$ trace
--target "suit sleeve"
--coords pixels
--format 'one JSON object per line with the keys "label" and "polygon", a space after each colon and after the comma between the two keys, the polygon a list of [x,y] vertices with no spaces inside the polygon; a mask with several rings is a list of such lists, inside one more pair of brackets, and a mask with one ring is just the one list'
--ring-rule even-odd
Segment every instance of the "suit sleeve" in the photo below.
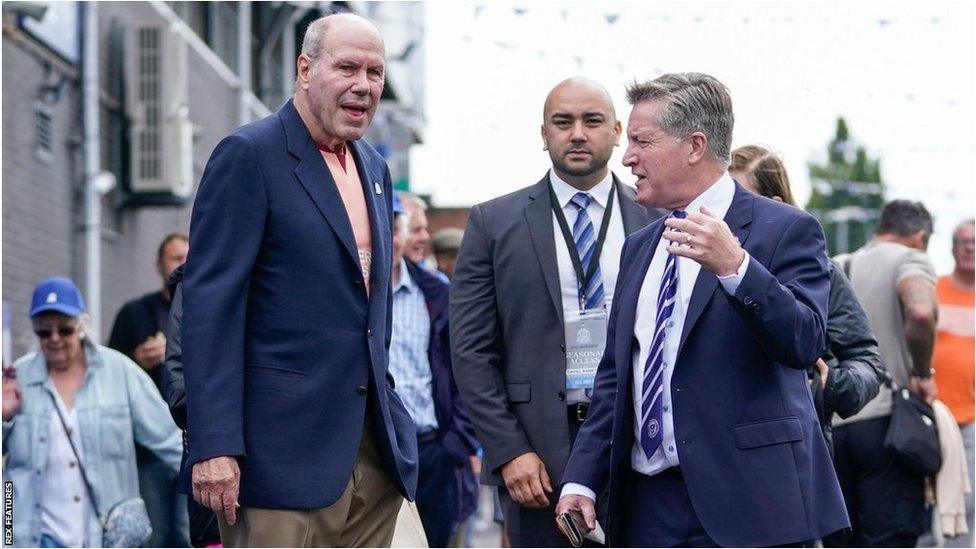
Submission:
{"label": "suit sleeve", "polygon": [[[615,405],[617,397],[618,372],[613,350],[619,310],[623,306],[621,300],[614,298],[608,322],[606,348],[598,367],[594,382],[594,388],[586,419],[580,429],[570,454],[561,484],[573,483],[580,484],[597,494],[601,494],[608,480],[607,476],[610,468],[610,455]],[[629,257],[630,240],[625,241],[615,288],[622,288],[622,280]],[[626,394],[619,398],[629,398]]]}
{"label": "suit sleeve", "polygon": [[827,307],[829,288],[829,275],[823,232],[818,222],[811,216],[803,214],[795,218],[784,231],[774,250],[768,267],[753,258],[749,262],[746,272],[735,294],[728,297],[733,307],[760,343],[767,354],[778,362],[792,368],[804,370],[812,366],[825,350]]}
{"label": "suit sleeve", "polygon": [[533,451],[526,434],[509,407],[508,397],[502,372],[503,360],[496,296],[496,283],[491,247],[480,206],[475,206],[471,211],[458,256],[451,292],[450,315],[454,374],[460,392],[490,463],[500,466],[521,455]]}
{"label": "suit sleeve", "polygon": [[190,246],[183,287],[183,351],[189,445],[189,464],[219,456],[244,456],[243,413],[243,392],[246,307],[251,271],[261,246],[268,206],[264,182],[253,146],[244,136],[232,135],[218,144],[205,170],[193,208],[190,229]]}

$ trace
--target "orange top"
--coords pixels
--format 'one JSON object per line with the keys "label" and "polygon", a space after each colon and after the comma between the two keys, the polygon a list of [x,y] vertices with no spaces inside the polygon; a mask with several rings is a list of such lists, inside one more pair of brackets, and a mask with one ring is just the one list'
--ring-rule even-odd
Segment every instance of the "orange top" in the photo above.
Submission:
{"label": "orange top", "polygon": [[332,175],[344,204],[354,235],[358,251],[360,266],[363,276],[366,290],[368,296],[370,285],[370,274],[372,258],[371,227],[362,184],[355,162],[341,162],[335,153],[330,151],[320,150],[323,158]]}
{"label": "orange top", "polygon": [[939,399],[948,406],[959,424],[972,423],[976,414],[976,397],[974,397],[974,385],[976,374],[976,365],[973,360],[976,349],[976,308],[974,308],[974,290],[962,288],[952,281],[951,274],[939,278],[936,289],[939,305],[938,334],[933,359],[933,364]]}

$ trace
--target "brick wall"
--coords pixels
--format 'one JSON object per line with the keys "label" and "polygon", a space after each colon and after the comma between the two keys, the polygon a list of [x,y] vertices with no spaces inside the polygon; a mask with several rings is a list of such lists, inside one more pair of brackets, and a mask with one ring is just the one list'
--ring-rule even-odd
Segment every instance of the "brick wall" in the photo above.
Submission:
{"label": "brick wall", "polygon": [[[85,258],[81,225],[85,217],[80,192],[83,187],[84,164],[82,142],[80,76],[70,65],[59,72],[56,58],[44,55],[44,49],[9,27],[3,36],[3,78],[2,241],[2,292],[12,317],[12,338],[14,359],[28,350],[36,343],[26,316],[32,289],[39,280],[52,275],[68,275],[84,290]],[[101,340],[106,340],[117,312],[126,301],[162,286],[155,268],[155,254],[159,242],[167,233],[188,231],[190,206],[115,209],[112,195],[103,199],[102,264],[102,317],[99,324]],[[194,170],[197,181],[215,144],[237,126],[238,94],[191,48],[189,52],[189,80],[190,118],[197,128],[194,146]],[[72,78],[54,109],[53,122],[55,144],[53,157],[48,163],[37,159],[32,151],[35,136],[33,106],[42,84],[64,74]],[[108,89],[108,37],[113,20],[127,26],[163,21],[157,12],[145,2],[99,3],[101,85]],[[108,144],[108,125],[102,122],[103,144]],[[111,169],[103,153],[103,169]]]}

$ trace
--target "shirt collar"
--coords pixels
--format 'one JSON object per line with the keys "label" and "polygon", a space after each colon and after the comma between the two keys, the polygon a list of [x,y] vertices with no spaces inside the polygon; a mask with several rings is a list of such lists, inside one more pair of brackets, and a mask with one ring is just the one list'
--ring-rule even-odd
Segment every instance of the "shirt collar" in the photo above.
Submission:
{"label": "shirt collar", "polygon": [[701,206],[705,206],[715,214],[720,219],[724,219],[733,199],[735,191],[735,183],[726,170],[721,177],[693,200],[688,205],[685,209],[686,213],[699,212]]}
{"label": "shirt collar", "polygon": [[401,257],[400,266],[400,279],[398,284],[393,289],[394,293],[398,293],[401,289],[405,289],[409,293],[413,293],[420,288],[412,278],[407,268],[407,264],[405,259]]}
{"label": "shirt collar", "polygon": [[[580,191],[564,181],[551,169],[549,172],[549,177],[550,183],[556,195],[559,204],[561,208],[566,208],[569,204],[573,196]],[[602,207],[606,208],[613,182],[613,174],[608,169],[608,174],[602,181],[587,192],[593,197],[594,201]]]}

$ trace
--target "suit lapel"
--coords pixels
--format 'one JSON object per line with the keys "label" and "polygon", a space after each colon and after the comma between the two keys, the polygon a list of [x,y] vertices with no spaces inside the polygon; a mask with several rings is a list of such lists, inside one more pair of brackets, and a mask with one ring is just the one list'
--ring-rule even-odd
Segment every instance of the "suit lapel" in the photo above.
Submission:
{"label": "suit lapel", "polygon": [[531,190],[529,194],[529,202],[525,208],[525,215],[536,257],[540,264],[547,289],[560,321],[563,322],[563,313],[552,217],[553,216],[550,196],[548,191],[549,187],[549,178],[548,173]]}
{"label": "suit lapel", "polygon": [[353,232],[345,207],[334,180],[320,152],[314,145],[309,134],[291,100],[278,112],[285,128],[289,152],[300,161],[294,172],[309,196],[341,242],[356,266],[360,265]]}
{"label": "suit lapel", "polygon": [[[703,267],[700,271],[693,289],[680,339],[677,355],[679,357],[689,335],[719,284],[717,276]],[[749,234],[748,226],[751,222],[754,196],[736,183],[736,188],[732,203],[724,219],[735,236],[739,239],[740,244],[744,247]]]}
{"label": "suit lapel", "polygon": [[[614,299],[615,303],[623,303],[616,326],[627,328],[616,333],[616,356],[618,369],[622,372],[629,372],[632,359],[631,354],[633,346],[637,307],[643,283],[664,229],[663,221],[658,221],[648,234],[646,239],[642,242],[636,258],[637,268],[627,275],[621,287],[617,289],[618,294]],[[627,267],[622,265],[622,269]]]}

